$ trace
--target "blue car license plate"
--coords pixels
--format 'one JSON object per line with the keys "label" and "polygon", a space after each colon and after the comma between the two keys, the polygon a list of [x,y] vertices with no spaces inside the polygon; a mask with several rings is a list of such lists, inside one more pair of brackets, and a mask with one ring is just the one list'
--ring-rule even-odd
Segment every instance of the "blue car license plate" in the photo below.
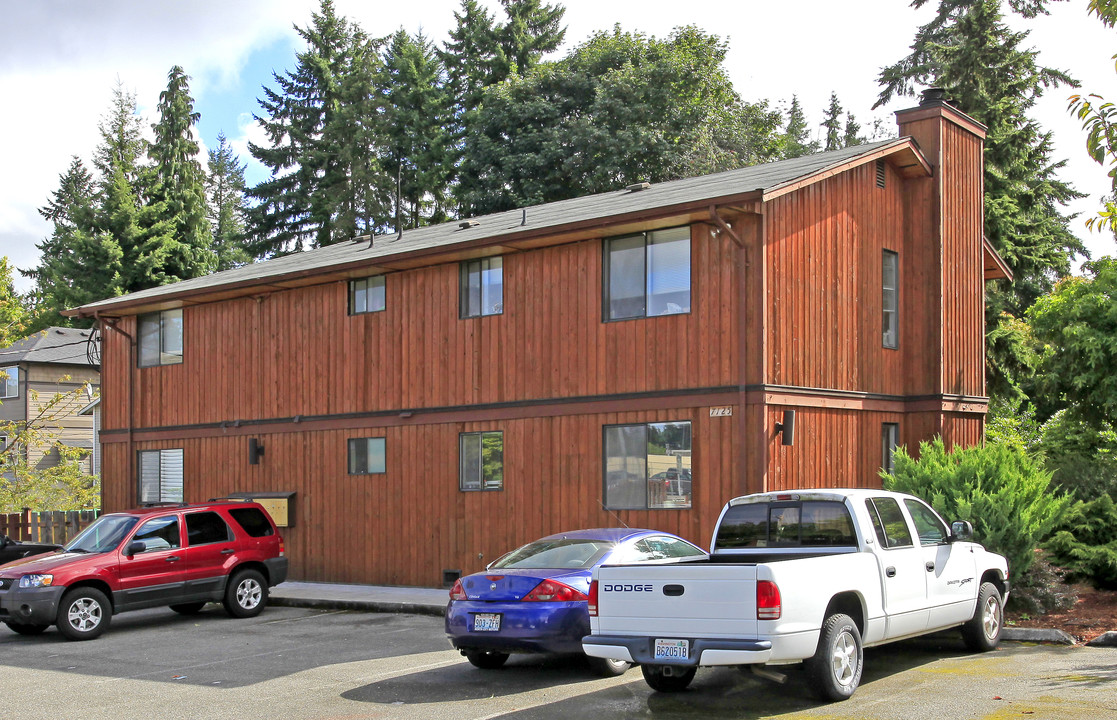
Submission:
{"label": "blue car license plate", "polygon": [[501,618],[501,614],[485,613],[478,613],[474,615],[473,630],[479,632],[495,632],[500,630]]}

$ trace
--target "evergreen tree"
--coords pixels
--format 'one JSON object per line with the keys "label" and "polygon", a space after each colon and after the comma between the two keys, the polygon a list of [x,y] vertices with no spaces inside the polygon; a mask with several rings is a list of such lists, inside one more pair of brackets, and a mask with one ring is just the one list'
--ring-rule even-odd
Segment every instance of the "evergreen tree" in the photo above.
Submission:
{"label": "evergreen tree", "polygon": [[244,247],[245,233],[245,166],[234,153],[223,132],[218,134],[218,148],[209,150],[208,157],[208,172],[206,180],[206,191],[208,202],[208,214],[213,240],[213,250],[216,256],[216,270],[221,271],[246,264],[252,260]]}
{"label": "evergreen tree", "polygon": [[619,27],[611,33],[598,33],[558,63],[542,63],[523,77],[515,76],[486,91],[476,124],[468,136],[460,188],[468,214],[483,213],[611,190],[639,181],[657,182],[746,165],[769,156],[778,149],[773,134],[779,117],[764,106],[745,105],[734,92],[723,65],[726,48],[721,40],[692,27],[678,29],[666,41],[621,31]]}
{"label": "evergreen tree", "polygon": [[797,96],[793,95],[792,101],[787,113],[787,118],[782,140],[782,148],[781,157],[786,158],[794,158],[812,154],[819,151],[819,143],[810,139],[807,122]]}
{"label": "evergreen tree", "polygon": [[250,154],[271,170],[271,177],[250,190],[249,195],[260,201],[248,210],[249,251],[256,257],[280,255],[342,241],[386,225],[391,194],[375,162],[377,121],[374,97],[375,48],[363,32],[336,13],[332,0],[323,0],[309,27],[295,29],[308,45],[297,57],[296,70],[273,75],[279,89],[264,88],[265,97],[259,101],[266,115],[255,117],[265,131],[271,147],[249,144]]}
{"label": "evergreen tree", "polygon": [[400,228],[439,223],[448,219],[447,202],[454,163],[452,138],[450,132],[451,98],[445,89],[443,67],[433,47],[422,34],[413,37],[401,29],[392,36],[384,53],[380,86],[384,140],[382,168],[399,181],[400,204],[407,203],[407,217],[396,219]]}
{"label": "evergreen tree", "polygon": [[[438,52],[446,74],[446,86],[452,97],[455,111],[455,119],[460,126],[467,122],[466,117],[475,112],[480,105],[484,89],[505,78],[498,66],[498,58],[502,57],[497,28],[493,16],[475,0],[462,0],[461,12],[454,12],[456,26],[449,33],[450,38]],[[464,133],[464,128],[456,132],[456,139],[460,140]]]}
{"label": "evergreen tree", "polygon": [[843,141],[841,117],[843,110],[835,92],[832,92],[827,110],[825,112],[823,121],[821,125],[825,130],[825,144],[823,150],[828,151],[836,150],[843,147]]}
{"label": "evergreen tree", "polygon": [[861,125],[856,122],[855,116],[851,113],[847,113],[842,140],[843,147],[850,147],[866,143],[865,137],[860,136]]}
{"label": "evergreen tree", "polygon": [[101,180],[111,182],[116,167],[121,167],[129,183],[135,186],[139,175],[140,164],[145,154],[145,142],[142,135],[142,126],[137,110],[135,94],[126,92],[119,80],[113,90],[110,111],[101,119],[98,129],[102,139],[94,153],[94,166]]}
{"label": "evergreen tree", "polygon": [[[1088,256],[1080,241],[1070,232],[1064,206],[1081,195],[1056,176],[1064,163],[1051,161],[1052,137],[1027,115],[1047,87],[1077,84],[1064,73],[1038,65],[1035,51],[1022,48],[1027,32],[1012,32],[1003,22],[999,0],[941,0],[936,17],[919,29],[910,55],[881,73],[882,89],[877,106],[887,102],[894,96],[913,95],[918,85],[943,87],[959,108],[988,128],[985,143],[985,234],[1013,271],[1016,280],[987,290],[986,315],[987,334],[997,335],[1000,327],[1018,317],[1039,297],[1049,292],[1057,279],[1068,274],[1075,255]],[[1012,368],[1020,365],[1019,359],[1004,354],[1014,343],[988,343],[987,364],[990,388],[1010,391],[1015,385]],[[1028,17],[1042,11],[1047,0],[1015,0],[1009,6]],[[928,0],[915,0],[914,7],[922,7]]]}
{"label": "evergreen tree", "polygon": [[[22,273],[36,282],[33,294],[35,314],[31,329],[37,330],[52,326],[88,326],[89,321],[74,321],[61,315],[62,310],[121,294],[123,286],[123,258],[117,240],[98,226],[99,199],[95,179],[76,156],[66,172],[60,176],[59,186],[45,206],[39,210],[40,214],[53,225],[51,236],[36,245],[42,255],[39,267]],[[134,201],[129,190],[128,205],[134,207]]]}
{"label": "evergreen tree", "polygon": [[499,29],[498,34],[503,64],[503,80],[514,73],[523,76],[540,61],[543,55],[556,49],[562,44],[566,28],[561,26],[565,8],[561,5],[544,4],[541,0],[500,0],[508,20]]}
{"label": "evergreen tree", "polygon": [[140,246],[138,265],[146,274],[132,278],[130,290],[154,286],[205,275],[216,267],[216,259],[212,250],[212,234],[207,215],[205,175],[197,158],[200,150],[192,131],[200,116],[193,109],[193,100],[189,93],[188,78],[181,67],[175,65],[169,73],[167,89],[160,94],[159,108],[160,120],[152,125],[155,138],[149,149],[152,166],[151,196],[140,217],[149,231]]}

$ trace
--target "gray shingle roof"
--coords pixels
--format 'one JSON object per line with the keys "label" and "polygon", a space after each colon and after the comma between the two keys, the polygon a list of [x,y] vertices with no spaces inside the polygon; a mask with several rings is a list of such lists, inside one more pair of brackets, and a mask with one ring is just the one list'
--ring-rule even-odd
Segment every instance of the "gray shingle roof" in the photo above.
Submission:
{"label": "gray shingle roof", "polygon": [[82,306],[80,314],[89,315],[100,309],[145,301],[168,300],[179,294],[203,292],[234,284],[263,283],[296,273],[306,274],[352,264],[370,263],[393,256],[468,242],[495,241],[533,231],[552,229],[557,233],[565,226],[634,213],[737,196],[751,192],[768,192],[877,151],[891,144],[906,145],[907,139],[893,139],[697,177],[655,184],[639,192],[622,190],[526,207],[526,224],[522,224],[524,209],[519,209],[472,218],[477,224],[465,230],[459,226],[460,220],[406,231],[398,242],[393,235],[376,236],[371,249],[367,240],[342,243],[264,261],[234,269],[101,301]]}
{"label": "gray shingle roof", "polygon": [[34,334],[0,350],[0,366],[11,365],[22,362],[79,365],[91,365],[86,353],[88,340],[91,331],[58,327],[49,327],[45,331]]}

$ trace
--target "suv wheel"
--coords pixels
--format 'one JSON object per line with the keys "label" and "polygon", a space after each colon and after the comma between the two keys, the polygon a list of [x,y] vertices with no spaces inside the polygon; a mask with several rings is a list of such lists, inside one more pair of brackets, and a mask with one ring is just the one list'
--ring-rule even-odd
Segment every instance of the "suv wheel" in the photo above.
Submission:
{"label": "suv wheel", "polygon": [[223,602],[225,609],[229,615],[239,618],[247,618],[257,616],[264,608],[268,598],[268,589],[263,576],[260,572],[250,569],[245,569],[236,572],[232,575],[227,585]]}
{"label": "suv wheel", "polygon": [[91,640],[101,635],[109,626],[112,615],[112,609],[107,597],[101,591],[91,587],[80,587],[65,593],[60,605],[56,623],[60,632],[70,640]]}

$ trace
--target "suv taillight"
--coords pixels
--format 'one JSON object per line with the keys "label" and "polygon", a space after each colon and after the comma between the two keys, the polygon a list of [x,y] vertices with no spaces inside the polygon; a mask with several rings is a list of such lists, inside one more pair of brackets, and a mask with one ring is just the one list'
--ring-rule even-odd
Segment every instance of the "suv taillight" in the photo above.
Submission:
{"label": "suv taillight", "polygon": [[552,580],[544,580],[522,598],[522,602],[558,602],[587,601],[587,596],[581,592],[565,584]]}
{"label": "suv taillight", "polygon": [[598,582],[595,578],[590,585],[588,599],[588,612],[590,617],[597,617],[598,595]]}
{"label": "suv taillight", "polygon": [[279,538],[279,557],[285,557],[285,544],[281,535]]}
{"label": "suv taillight", "polygon": [[465,592],[460,578],[455,581],[455,582],[449,594],[451,600],[466,600],[467,596]]}
{"label": "suv taillight", "polygon": [[757,620],[775,620],[780,619],[782,610],[780,593],[776,584],[770,581],[762,580],[757,582],[756,594]]}

